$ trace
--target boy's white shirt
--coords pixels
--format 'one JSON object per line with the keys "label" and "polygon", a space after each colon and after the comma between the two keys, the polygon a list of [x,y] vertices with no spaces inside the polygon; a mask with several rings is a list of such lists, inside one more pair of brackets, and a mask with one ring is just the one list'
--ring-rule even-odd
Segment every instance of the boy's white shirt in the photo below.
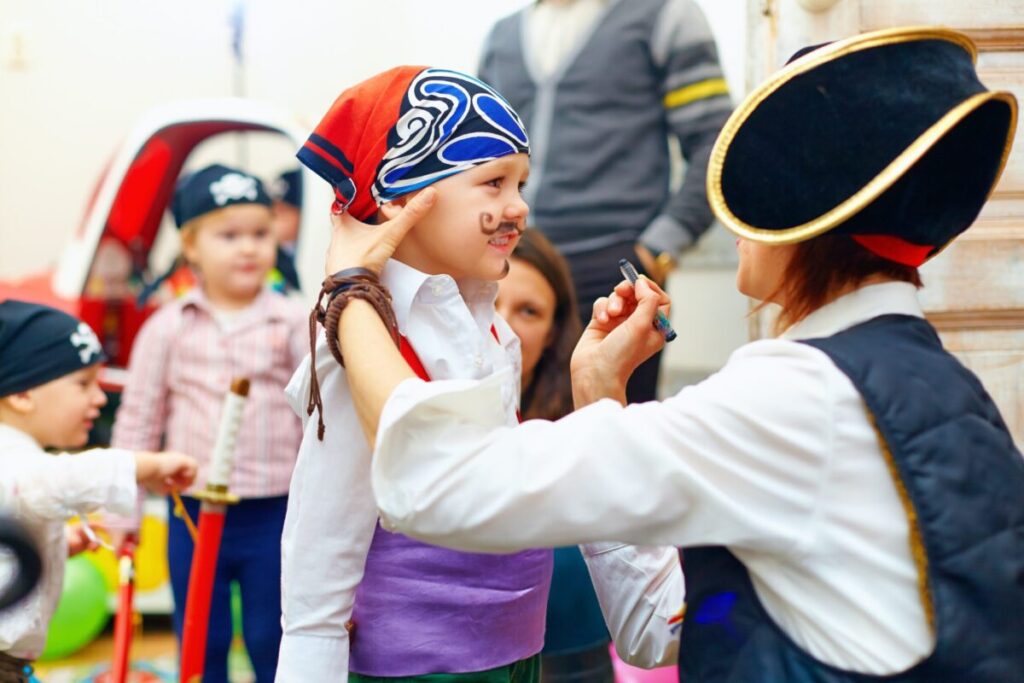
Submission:
{"label": "boy's white shirt", "polygon": [[[51,455],[46,453],[31,436],[7,425],[0,424],[0,509],[12,513],[27,526],[36,541],[43,558],[43,574],[39,585],[27,599],[0,616],[0,651],[12,656],[30,660],[37,658],[44,648],[49,623],[61,594],[67,551],[65,523],[71,517],[103,507],[119,514],[129,514],[134,507],[136,496],[135,459],[130,451],[115,449],[97,449],[73,455]],[[15,564],[10,556],[0,551],[0,584],[6,584],[12,576]]]}
{"label": "boy's white shirt", "polygon": [[[317,341],[317,375],[321,390],[326,431],[322,442],[317,439],[317,418],[305,414],[310,385],[309,356],[300,365],[286,390],[292,405],[304,422],[304,435],[292,481],[282,543],[282,610],[283,636],[276,679],[278,683],[330,680],[345,683],[348,674],[349,642],[346,628],[379,516],[370,483],[370,449],[362,433],[342,367],[332,357],[322,332]],[[462,283],[462,292],[449,275],[429,276],[392,259],[382,272],[382,282],[390,289],[399,330],[407,338],[432,379],[479,379],[499,374],[505,424],[515,425],[521,372],[519,339],[494,310],[497,284],[489,282]],[[667,550],[640,550],[625,546],[601,555],[595,580],[604,576],[639,595],[649,588],[652,574],[665,572]],[[633,610],[623,616],[631,620],[649,618]],[[680,592],[678,583],[667,581],[666,589]],[[674,657],[672,645],[658,660]],[[609,624],[614,638],[617,625]],[[493,324],[499,341],[490,333]]]}

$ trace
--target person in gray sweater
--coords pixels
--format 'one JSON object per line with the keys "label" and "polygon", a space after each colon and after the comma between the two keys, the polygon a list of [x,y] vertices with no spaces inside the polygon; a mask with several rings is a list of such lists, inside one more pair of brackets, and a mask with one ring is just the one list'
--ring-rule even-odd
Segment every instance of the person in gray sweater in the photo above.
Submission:
{"label": "person in gray sweater", "polygon": [[[704,189],[709,152],[732,107],[710,29],[699,7],[691,0],[541,0],[496,23],[486,40],[479,70],[480,78],[497,89],[523,117],[533,142],[532,173],[524,195],[531,207],[531,223],[541,229],[566,256],[573,272],[583,321],[590,319],[592,301],[606,294],[621,278],[616,264],[621,257],[633,260],[656,282],[663,283],[681,253],[706,231],[713,220]],[[660,358],[656,357],[636,372],[629,388],[629,401],[654,400]],[[687,165],[682,185],[671,193],[669,136],[677,138]]]}

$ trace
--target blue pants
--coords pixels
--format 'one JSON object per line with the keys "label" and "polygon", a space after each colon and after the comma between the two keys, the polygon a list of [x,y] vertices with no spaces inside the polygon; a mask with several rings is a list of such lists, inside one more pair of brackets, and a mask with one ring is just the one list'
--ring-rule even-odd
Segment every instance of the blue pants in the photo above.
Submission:
{"label": "blue pants", "polygon": [[[227,683],[227,660],[232,638],[230,583],[237,580],[241,591],[243,638],[255,672],[256,683],[272,683],[275,676],[281,637],[281,577],[280,546],[288,496],[243,500],[240,504],[228,507],[213,587],[203,683]],[[173,516],[173,501],[169,500],[168,561],[175,608],[173,618],[175,631],[180,644],[194,544],[183,521]],[[188,512],[197,523],[200,504],[196,499],[185,497],[183,501]]]}

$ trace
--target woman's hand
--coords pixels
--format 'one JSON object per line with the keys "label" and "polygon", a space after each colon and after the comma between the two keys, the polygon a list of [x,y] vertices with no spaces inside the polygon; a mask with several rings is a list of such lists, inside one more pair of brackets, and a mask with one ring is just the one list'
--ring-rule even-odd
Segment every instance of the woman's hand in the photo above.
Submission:
{"label": "woman's hand", "polygon": [[340,214],[332,213],[331,218],[333,230],[326,261],[326,275],[329,276],[341,270],[352,268],[365,268],[379,275],[386,261],[391,257],[406,234],[433,206],[436,196],[436,190],[429,187],[419,192],[408,201],[397,216],[381,224],[371,225],[362,222],[345,212]]}
{"label": "woman's hand", "polygon": [[571,362],[571,370],[574,400],[577,409],[603,398],[614,398],[625,405],[625,384],[636,368],[664,346],[664,337],[653,325],[658,309],[668,316],[671,301],[662,289],[645,277],[641,277],[634,286],[624,281],[617,285],[611,296],[595,301],[592,318],[575,349]]}

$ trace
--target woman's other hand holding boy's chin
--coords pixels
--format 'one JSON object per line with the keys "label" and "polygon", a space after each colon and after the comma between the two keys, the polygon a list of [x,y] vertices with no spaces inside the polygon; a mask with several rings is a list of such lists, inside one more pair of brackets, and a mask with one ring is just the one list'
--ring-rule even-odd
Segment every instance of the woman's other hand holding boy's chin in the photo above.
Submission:
{"label": "woman's other hand holding boy's chin", "polygon": [[192,485],[197,473],[197,463],[195,459],[185,454],[174,452],[151,452],[141,451],[135,453],[136,463],[136,478],[139,484],[156,493],[165,494],[172,490],[183,490]]}
{"label": "woman's other hand holding boy's chin", "polygon": [[331,214],[333,230],[326,261],[326,276],[350,268],[365,268],[379,275],[388,259],[392,256],[406,234],[421,218],[427,214],[435,202],[436,189],[427,188],[417,193],[406,202],[396,217],[376,225],[363,223],[346,212]]}

